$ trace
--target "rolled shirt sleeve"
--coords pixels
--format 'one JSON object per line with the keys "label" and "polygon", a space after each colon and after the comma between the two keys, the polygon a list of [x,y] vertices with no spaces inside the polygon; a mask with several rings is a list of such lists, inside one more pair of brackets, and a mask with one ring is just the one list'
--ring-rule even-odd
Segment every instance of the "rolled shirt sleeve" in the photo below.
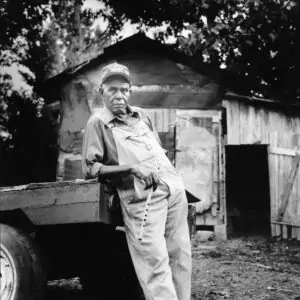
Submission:
{"label": "rolled shirt sleeve", "polygon": [[101,132],[99,124],[99,119],[92,117],[87,123],[85,130],[83,141],[82,154],[82,167],[83,175],[87,178],[94,178],[98,176],[99,171],[103,164],[102,162],[104,153],[102,133]]}

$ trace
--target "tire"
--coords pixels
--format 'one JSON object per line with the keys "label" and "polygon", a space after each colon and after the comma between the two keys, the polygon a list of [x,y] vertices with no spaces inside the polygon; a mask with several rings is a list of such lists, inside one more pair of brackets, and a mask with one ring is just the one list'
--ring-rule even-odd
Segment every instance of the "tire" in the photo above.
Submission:
{"label": "tire", "polygon": [[1,271],[0,284],[0,300],[39,300],[43,299],[44,290],[46,282],[45,270],[44,269],[41,262],[41,257],[33,241],[27,236],[11,226],[0,224],[0,262],[1,266],[0,273]]}

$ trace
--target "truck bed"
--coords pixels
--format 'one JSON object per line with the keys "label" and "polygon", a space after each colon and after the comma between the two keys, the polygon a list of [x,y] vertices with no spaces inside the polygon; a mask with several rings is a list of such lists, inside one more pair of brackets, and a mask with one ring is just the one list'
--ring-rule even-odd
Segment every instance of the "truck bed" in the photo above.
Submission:
{"label": "truck bed", "polygon": [[108,213],[106,201],[100,201],[100,197],[105,197],[103,190],[100,184],[95,180],[79,180],[75,181],[52,182],[44,183],[33,183],[26,185],[7,187],[0,188],[0,212],[6,211],[21,210],[25,213],[32,223],[38,225],[60,224],[90,222],[99,222],[110,223],[110,214]]}

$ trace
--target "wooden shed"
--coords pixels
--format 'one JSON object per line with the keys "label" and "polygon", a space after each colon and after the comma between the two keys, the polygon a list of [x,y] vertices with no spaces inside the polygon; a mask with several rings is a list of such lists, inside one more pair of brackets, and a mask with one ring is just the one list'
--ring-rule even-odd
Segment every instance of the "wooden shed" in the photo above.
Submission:
{"label": "wooden shed", "polygon": [[[254,225],[260,225],[265,216],[269,216],[271,234],[278,237],[300,239],[300,173],[299,169],[300,151],[300,105],[286,105],[268,100],[249,98],[226,93],[222,102],[222,106],[225,110],[224,121],[226,125],[226,132],[224,132],[224,150],[226,178],[227,200],[227,206],[238,207],[238,203],[243,201],[244,209],[248,207],[253,211],[245,216],[241,216],[244,221],[249,220]],[[229,215],[235,213],[228,209]]]}
{"label": "wooden shed", "polygon": [[288,106],[265,100],[253,99],[229,93],[224,94],[218,83],[220,73],[204,65],[194,65],[193,60],[167,46],[138,34],[105,49],[103,53],[95,58],[60,74],[47,81],[45,93],[49,106],[56,114],[59,110],[59,158],[57,174],[57,180],[69,180],[82,177],[81,170],[81,147],[85,124],[91,113],[102,106],[97,89],[99,85],[99,73],[102,67],[111,62],[118,62],[128,66],[132,74],[133,92],[130,104],[143,107],[152,119],[157,129],[164,146],[169,152],[169,157],[183,177],[186,189],[192,195],[202,200],[196,205],[198,229],[213,229],[219,239],[225,239],[230,234],[255,234],[266,233],[275,236],[291,237],[300,240],[300,185],[299,162],[300,138],[300,108]]}

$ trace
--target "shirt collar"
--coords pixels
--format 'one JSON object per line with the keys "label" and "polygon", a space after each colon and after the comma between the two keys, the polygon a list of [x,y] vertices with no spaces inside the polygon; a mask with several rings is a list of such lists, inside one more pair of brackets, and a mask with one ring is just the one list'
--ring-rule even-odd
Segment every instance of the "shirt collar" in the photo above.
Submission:
{"label": "shirt collar", "polygon": [[[101,116],[100,114],[101,120],[105,123],[103,124],[107,125],[113,121],[113,120],[118,119],[106,106],[104,106],[101,112]],[[128,105],[126,109],[128,114],[134,116],[138,115],[138,112],[132,107]]]}

